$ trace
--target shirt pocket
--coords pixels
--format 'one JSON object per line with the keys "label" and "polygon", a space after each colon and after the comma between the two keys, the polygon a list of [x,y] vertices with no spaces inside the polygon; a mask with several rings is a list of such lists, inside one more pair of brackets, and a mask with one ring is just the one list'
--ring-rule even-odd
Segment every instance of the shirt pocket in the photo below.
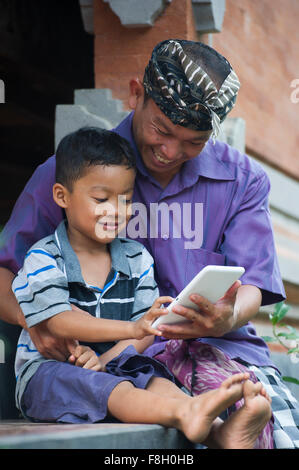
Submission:
{"label": "shirt pocket", "polygon": [[185,285],[187,285],[194,277],[200,271],[207,265],[214,265],[225,266],[225,257],[222,253],[213,252],[202,248],[195,250],[188,250],[186,263],[185,278]]}

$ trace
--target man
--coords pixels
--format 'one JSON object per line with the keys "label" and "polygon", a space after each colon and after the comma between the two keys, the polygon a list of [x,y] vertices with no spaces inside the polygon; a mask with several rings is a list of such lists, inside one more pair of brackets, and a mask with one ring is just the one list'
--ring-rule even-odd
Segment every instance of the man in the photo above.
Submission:
{"label": "man", "polygon": [[[272,397],[272,407],[275,418],[274,438],[277,447],[299,447],[298,429],[299,421],[298,405],[286,390],[270,360],[268,348],[248,321],[256,315],[260,306],[284,300],[284,292],[275,251],[268,204],[269,179],[260,166],[227,145],[216,140],[220,124],[234,105],[239,88],[239,81],[227,60],[211,48],[201,43],[178,40],[168,40],[157,45],[145,71],[143,83],[136,79],[131,79],[129,105],[135,111],[114,130],[129,141],[136,153],[138,170],[134,193],[134,202],[142,203],[148,210],[152,204],[166,203],[168,207],[175,202],[182,208],[189,204],[192,210],[199,202],[203,210],[201,226],[194,231],[202,230],[202,244],[195,248],[187,244],[191,238],[183,232],[180,236],[171,236],[163,231],[163,224],[159,223],[154,238],[147,234],[138,237],[154,257],[160,294],[176,296],[201,268],[209,264],[244,266],[246,271],[242,279],[242,287],[237,282],[219,303],[213,304],[198,296],[192,299],[198,306],[199,312],[181,307],[176,310],[188,320],[185,324],[161,326],[165,338],[184,340],[178,346],[205,344],[214,347],[251,369],[265,386]],[[11,292],[11,280],[21,265],[26,251],[35,241],[53,232],[63,217],[61,210],[54,204],[50,189],[54,183],[55,171],[54,155],[37,169],[21,195],[3,232],[4,245],[1,252],[0,305],[1,318],[7,322],[24,325],[24,319]],[[65,361],[72,344],[63,345],[49,335],[45,325],[29,329],[32,339],[43,355]],[[149,355],[162,357],[166,341],[157,341],[148,351]],[[191,215],[192,224],[197,221],[196,214]],[[145,216],[152,222],[149,210]]]}

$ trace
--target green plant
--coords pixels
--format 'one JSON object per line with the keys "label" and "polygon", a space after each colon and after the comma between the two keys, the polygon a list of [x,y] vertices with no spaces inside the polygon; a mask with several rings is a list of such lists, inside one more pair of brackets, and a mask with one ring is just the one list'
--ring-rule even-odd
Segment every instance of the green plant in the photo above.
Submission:
{"label": "green plant", "polygon": [[[299,335],[296,330],[296,329],[282,321],[290,309],[290,306],[284,303],[285,302],[281,302],[275,305],[274,312],[269,314],[269,318],[272,324],[272,328],[273,336],[263,336],[263,339],[267,342],[274,342],[278,343],[284,347],[288,355],[297,355],[299,352]],[[283,376],[283,381],[294,383],[299,385],[299,380],[293,377]],[[279,331],[279,329],[283,329],[283,331]]]}

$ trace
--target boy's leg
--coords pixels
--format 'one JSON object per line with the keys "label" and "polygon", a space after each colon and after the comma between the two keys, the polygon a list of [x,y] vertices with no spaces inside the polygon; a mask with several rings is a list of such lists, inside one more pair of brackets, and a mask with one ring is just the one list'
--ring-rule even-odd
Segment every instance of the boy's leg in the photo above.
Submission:
{"label": "boy's leg", "polygon": [[52,361],[46,361],[39,366],[27,385],[21,399],[21,408],[24,415],[28,418],[37,421],[41,421],[70,423],[93,423],[102,421],[106,419],[108,414],[107,402],[111,392],[117,385],[126,379],[117,377],[103,372],[98,372],[78,367],[64,362]]}
{"label": "boy's leg", "polygon": [[150,382],[146,390],[136,388],[129,382],[123,382],[117,385],[110,394],[108,401],[108,409],[111,415],[123,422],[155,424],[159,424],[168,427],[174,427],[182,431],[191,442],[203,442],[209,433],[214,421],[221,412],[231,405],[242,396],[243,382],[248,378],[248,374],[236,374],[228,379],[216,390],[192,398],[183,393],[171,382],[166,379],[160,378],[153,378]]}

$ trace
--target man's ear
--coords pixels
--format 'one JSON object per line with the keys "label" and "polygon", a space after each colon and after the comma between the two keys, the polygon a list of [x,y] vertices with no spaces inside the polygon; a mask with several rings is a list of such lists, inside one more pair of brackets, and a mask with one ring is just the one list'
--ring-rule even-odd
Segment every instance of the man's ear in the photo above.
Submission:
{"label": "man's ear", "polygon": [[128,99],[129,107],[133,110],[135,110],[138,102],[141,98],[143,101],[144,93],[144,88],[142,84],[138,78],[132,78],[129,83],[130,92],[129,101]]}
{"label": "man's ear", "polygon": [[69,192],[66,187],[59,183],[55,183],[53,187],[53,198],[57,205],[58,205],[62,208],[66,209],[68,206],[68,196]]}

